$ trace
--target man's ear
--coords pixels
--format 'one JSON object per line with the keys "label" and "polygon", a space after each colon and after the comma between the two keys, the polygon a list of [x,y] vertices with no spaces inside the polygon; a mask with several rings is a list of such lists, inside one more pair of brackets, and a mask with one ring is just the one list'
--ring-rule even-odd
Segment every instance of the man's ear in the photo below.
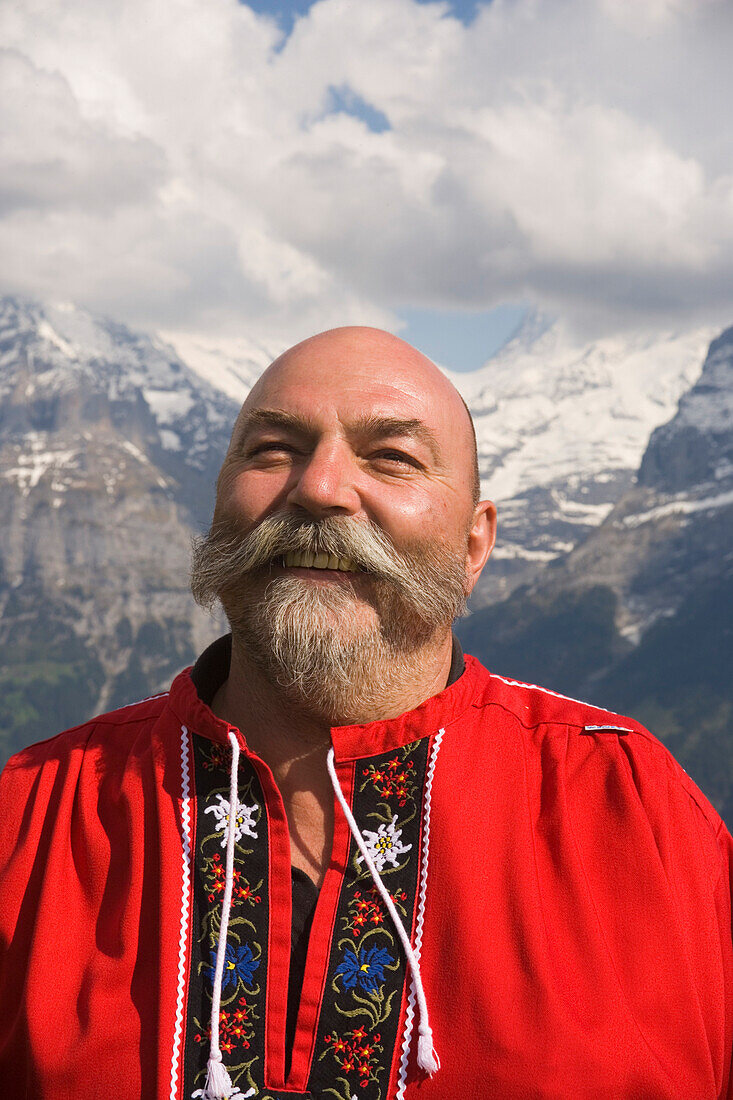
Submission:
{"label": "man's ear", "polygon": [[480,501],[474,510],[472,522],[469,532],[466,563],[467,585],[467,595],[472,591],[492,551],[495,542],[497,526],[497,510],[492,501]]}

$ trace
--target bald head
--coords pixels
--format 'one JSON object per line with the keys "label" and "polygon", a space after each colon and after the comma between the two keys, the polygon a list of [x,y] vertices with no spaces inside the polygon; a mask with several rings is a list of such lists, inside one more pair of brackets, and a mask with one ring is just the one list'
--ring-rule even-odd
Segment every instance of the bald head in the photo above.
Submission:
{"label": "bald head", "polygon": [[[480,489],[475,431],[468,408],[457,390],[433,362],[404,340],[377,328],[354,326],[328,330],[298,343],[276,359],[258,380],[243,405],[232,438],[233,445],[256,410],[270,406],[272,400],[283,388],[302,387],[323,396],[341,394],[348,388],[354,401],[362,400],[365,412],[375,400],[387,415],[392,404],[397,419],[421,421],[427,430],[436,434],[436,441],[459,466],[461,481],[468,488],[473,505],[479,501]],[[406,410],[419,414],[406,417],[402,415]]]}

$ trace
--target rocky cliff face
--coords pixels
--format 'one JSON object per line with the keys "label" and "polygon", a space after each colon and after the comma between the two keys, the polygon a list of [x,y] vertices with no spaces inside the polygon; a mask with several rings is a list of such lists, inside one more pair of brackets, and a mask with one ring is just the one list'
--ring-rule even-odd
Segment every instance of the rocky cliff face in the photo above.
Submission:
{"label": "rocky cliff face", "polygon": [[604,521],[564,563],[555,583],[578,585],[601,583],[609,585],[618,595],[618,627],[635,643],[658,618],[671,616],[699,585],[728,574],[733,565],[733,328],[711,343],[699,380],[682,396],[675,417],[654,431],[641,462],[638,476]]}
{"label": "rocky cliff face", "polygon": [[174,671],[187,664],[218,628],[195,608],[188,594],[188,548],[192,531],[204,529],[209,519],[215,479],[238,406],[189,370],[169,347],[111,322],[97,321],[71,307],[51,307],[5,298],[0,304],[0,673],[3,685],[0,730],[13,729],[16,738],[46,736],[96,710],[118,705],[163,686]]}
{"label": "rocky cliff face", "polygon": [[711,343],[699,381],[681,398],[676,416],[653,433],[639,471],[638,483],[662,493],[673,494],[702,489],[699,499],[711,501],[720,495],[718,490],[725,485],[729,487],[733,476],[733,328],[729,328]]}

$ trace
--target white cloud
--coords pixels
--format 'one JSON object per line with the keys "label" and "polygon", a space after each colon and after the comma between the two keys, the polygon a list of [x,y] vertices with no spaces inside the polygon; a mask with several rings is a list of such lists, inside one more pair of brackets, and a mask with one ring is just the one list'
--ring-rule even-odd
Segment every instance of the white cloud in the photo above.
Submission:
{"label": "white cloud", "polygon": [[[0,142],[0,251],[6,288],[69,298],[146,325],[224,332],[283,342],[332,324],[358,321],[391,326],[403,306],[488,308],[510,298],[533,299],[586,327],[730,321],[733,309],[733,144],[727,117],[733,94],[733,12],[724,0],[493,0],[467,28],[442,5],[395,0],[318,0],[285,42],[274,22],[231,0],[5,0],[0,13],[0,89],[7,126]],[[348,113],[333,113],[333,88],[345,89],[386,116],[391,128],[377,134]]]}
{"label": "white cloud", "polygon": [[3,166],[0,200],[1,210],[83,208],[109,212],[131,203],[150,201],[163,174],[164,159],[159,148],[142,136],[123,136],[101,121],[84,117],[63,73],[41,69],[17,50],[0,50],[0,100],[3,104],[4,122],[0,148]]}

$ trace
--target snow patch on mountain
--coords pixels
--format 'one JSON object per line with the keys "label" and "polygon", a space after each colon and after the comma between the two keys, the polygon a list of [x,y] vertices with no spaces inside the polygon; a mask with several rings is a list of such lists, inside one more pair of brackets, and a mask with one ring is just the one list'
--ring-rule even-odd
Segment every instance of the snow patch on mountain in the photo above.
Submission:
{"label": "snow patch on mountain", "polygon": [[242,403],[257,379],[267,366],[285,349],[275,344],[266,345],[243,338],[207,338],[184,333],[168,332],[161,335],[168,346],[173,347],[182,360],[193,370],[213,386],[236,401]]}
{"label": "snow patch on mountain", "polygon": [[[27,497],[49,471],[65,472],[77,457],[77,450],[66,448],[49,449],[46,439],[38,433],[26,436],[26,449],[15,455],[15,465],[8,466],[0,471],[0,477],[17,483],[23,497]],[[57,489],[63,486],[56,479],[53,484]]]}
{"label": "snow patch on mountain", "polygon": [[727,492],[699,499],[690,499],[683,497],[678,497],[639,514],[625,514],[619,522],[625,527],[635,528],[667,516],[677,515],[681,516],[723,508],[733,505],[733,490]]}
{"label": "snow patch on mountain", "polygon": [[[532,314],[515,338],[479,370],[468,375],[447,372],[471,409],[476,428],[483,493],[496,501],[508,501],[535,487],[592,478],[599,484],[612,481],[612,470],[636,470],[652,430],[673,415],[681,395],[697,380],[712,332],[708,329],[651,336],[639,335],[610,337],[585,345],[575,340],[561,322],[550,323]],[[605,518],[602,508],[589,502],[586,513],[589,520]]]}
{"label": "snow patch on mountain", "polygon": [[169,424],[186,416],[191,410],[195,403],[194,395],[190,391],[184,390],[174,390],[143,388],[142,393],[158,424]]}

